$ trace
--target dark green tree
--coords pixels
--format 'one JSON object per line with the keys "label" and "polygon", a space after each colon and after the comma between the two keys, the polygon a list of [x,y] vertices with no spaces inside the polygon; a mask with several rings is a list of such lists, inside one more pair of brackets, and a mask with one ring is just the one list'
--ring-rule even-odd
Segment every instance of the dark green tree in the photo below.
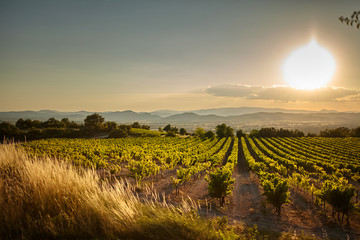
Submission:
{"label": "dark green tree", "polygon": [[225,123],[224,123],[220,125],[217,125],[216,128],[216,134],[218,138],[223,138],[225,137],[226,129],[227,127]]}
{"label": "dark green tree", "polygon": [[215,136],[214,132],[213,132],[209,130],[209,131],[206,132],[204,136],[207,138],[214,138]]}
{"label": "dark green tree", "polygon": [[1,122],[0,125],[0,141],[4,140],[4,138],[10,138],[15,136],[15,135],[20,133],[20,129],[12,124],[7,122]]}
{"label": "dark green tree", "polygon": [[71,123],[70,122],[68,118],[62,118],[60,122],[63,124],[64,124],[65,127],[69,127]]}
{"label": "dark green tree", "polygon": [[352,129],[351,134],[352,137],[360,137],[360,127],[356,127],[358,128]]}
{"label": "dark green tree", "polygon": [[44,128],[61,128],[65,127],[65,124],[62,122],[54,118],[50,118],[46,121],[42,123],[44,124],[42,124]]}
{"label": "dark green tree", "polygon": [[225,137],[229,137],[234,138],[234,130],[229,126],[227,126],[225,132]]}
{"label": "dark green tree", "polygon": [[96,113],[93,114],[88,116],[84,119],[84,126],[89,129],[100,129],[102,125],[103,124],[105,119],[100,115]]}
{"label": "dark green tree", "polygon": [[141,124],[140,126],[139,122],[135,122],[132,124],[132,128],[141,128]]}
{"label": "dark green tree", "polygon": [[121,124],[123,125],[119,125],[119,129],[123,129],[128,135],[130,133],[131,125],[129,125]]}
{"label": "dark green tree", "polygon": [[223,124],[216,126],[215,131],[216,129],[216,134],[218,138],[231,137],[233,138],[234,136],[233,129],[229,126],[227,126],[224,122]]}
{"label": "dark green tree", "polygon": [[142,130],[143,129],[150,130],[150,125],[141,125]]}
{"label": "dark green tree", "polygon": [[38,120],[32,120],[31,127],[32,128],[41,128],[42,124],[42,122]]}
{"label": "dark green tree", "polygon": [[171,125],[169,124],[167,125],[163,128],[164,129],[162,130],[167,132],[171,130]]}
{"label": "dark green tree", "polygon": [[124,129],[115,129],[111,131],[108,137],[109,138],[125,138],[129,135],[128,134]]}
{"label": "dark green tree", "polygon": [[24,120],[21,118],[20,119],[19,118],[15,124],[16,127],[23,130],[32,128],[32,120],[28,119]]}
{"label": "dark green tree", "polygon": [[186,129],[184,128],[180,128],[179,132],[180,131],[179,133],[182,135],[186,135],[187,133]]}
{"label": "dark green tree", "polygon": [[347,137],[351,136],[351,130],[349,128],[343,127],[338,127],[340,128],[332,129],[328,129],[321,131],[320,132],[320,136],[323,137]]}
{"label": "dark green tree", "polygon": [[250,132],[249,136],[252,137],[259,137],[259,130],[255,129],[254,129]]}
{"label": "dark green tree", "polygon": [[106,128],[107,131],[110,132],[116,129],[117,129],[118,125],[116,122],[112,121],[107,121],[109,122],[105,122],[105,124],[104,124]]}
{"label": "dark green tree", "polygon": [[169,137],[175,137],[176,135],[176,133],[174,131],[171,130],[167,131],[167,132],[166,136]]}
{"label": "dark green tree", "polygon": [[237,130],[236,134],[237,138],[240,138],[246,135],[245,134],[241,129],[239,130]]}
{"label": "dark green tree", "polygon": [[178,129],[177,127],[171,127],[170,131],[175,132],[173,133],[177,134],[179,130]]}

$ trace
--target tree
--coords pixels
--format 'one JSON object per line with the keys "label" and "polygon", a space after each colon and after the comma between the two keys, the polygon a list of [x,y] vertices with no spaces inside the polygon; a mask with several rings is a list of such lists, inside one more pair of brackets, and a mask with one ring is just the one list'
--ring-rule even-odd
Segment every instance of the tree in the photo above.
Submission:
{"label": "tree", "polygon": [[241,130],[237,130],[236,135],[238,139],[239,137],[239,139],[244,136],[245,136],[245,133],[240,129]]}
{"label": "tree", "polygon": [[199,127],[197,127],[194,133],[195,135],[201,138],[204,138],[205,136],[205,130],[203,128]]}
{"label": "tree", "polygon": [[32,128],[41,128],[42,122],[38,120],[32,120],[31,127]]}
{"label": "tree", "polygon": [[320,136],[323,137],[347,137],[351,136],[351,130],[345,127],[338,127],[340,128],[332,129],[326,129],[322,131],[320,131]]}
{"label": "tree", "polygon": [[234,188],[234,184],[235,180],[232,177],[232,171],[228,168],[218,168],[213,172],[209,173],[209,176],[205,179],[207,180],[209,184],[208,189],[210,196],[214,198],[219,198],[220,202],[220,206],[223,206],[225,201],[225,196],[231,193],[232,189]]}
{"label": "tree", "polygon": [[96,113],[93,114],[88,116],[84,119],[84,125],[86,128],[93,129],[100,129],[102,124],[104,121],[104,117]]}
{"label": "tree", "polygon": [[81,126],[81,124],[74,122],[76,121],[72,121],[68,123],[67,127],[70,128],[80,128]]}
{"label": "tree", "polygon": [[360,30],[360,19],[359,21],[360,15],[360,11],[354,11],[350,18],[346,17],[345,19],[343,16],[339,17],[339,20],[343,23],[345,22],[348,26],[350,23],[350,26],[356,26],[358,30],[359,28]]}
{"label": "tree", "polygon": [[187,133],[186,129],[184,128],[180,128],[180,134],[182,135],[186,135]]}
{"label": "tree", "polygon": [[150,130],[150,125],[141,125],[142,130],[143,129]]}
{"label": "tree", "polygon": [[1,124],[0,122],[0,141],[4,140],[4,138],[9,137],[11,137],[19,133],[20,132],[19,128],[10,123],[6,122],[2,122]]}
{"label": "tree", "polygon": [[141,124],[140,126],[139,122],[135,122],[132,124],[132,128],[141,128]]}
{"label": "tree", "polygon": [[249,136],[252,137],[259,137],[259,130],[255,129],[254,129],[250,132]]}
{"label": "tree", "polygon": [[109,138],[125,138],[129,135],[128,134],[124,129],[115,129],[111,131],[108,137]]}
{"label": "tree", "polygon": [[16,127],[23,130],[28,129],[30,129],[32,126],[32,120],[28,119],[24,120],[21,118],[20,119],[19,118],[15,124]]}
{"label": "tree", "polygon": [[171,127],[170,131],[174,132],[176,135],[178,132],[178,128],[176,127]]}
{"label": "tree", "polygon": [[175,137],[176,135],[176,133],[174,131],[171,130],[167,131],[167,132],[166,136],[169,137]]}
{"label": "tree", "polygon": [[44,124],[41,124],[46,128],[60,128],[65,127],[65,124],[62,122],[61,122],[54,118],[50,118],[46,121],[42,123]]}
{"label": "tree", "polygon": [[116,129],[117,129],[118,125],[116,122],[112,121],[109,121],[105,123],[106,128],[108,132],[110,132]]}
{"label": "tree", "polygon": [[214,138],[215,135],[214,132],[213,132],[209,130],[209,131],[206,132],[204,136],[207,138]]}
{"label": "tree", "polygon": [[62,118],[60,122],[63,124],[64,124],[65,127],[69,127],[71,123],[70,122],[68,118]]}
{"label": "tree", "polygon": [[356,127],[358,128],[352,129],[351,134],[351,136],[356,137],[360,137],[360,127]]}
{"label": "tree", "polygon": [[234,138],[234,131],[233,133],[234,130],[229,126],[227,126],[225,132],[225,137],[229,137]]}
{"label": "tree", "polygon": [[276,134],[277,130],[273,127],[269,128],[261,128],[259,131],[259,136],[264,137],[276,137]]}
{"label": "tree", "polygon": [[220,125],[217,125],[216,128],[216,134],[218,138],[222,138],[225,137],[226,127],[227,127],[225,123],[224,123]]}
{"label": "tree", "polygon": [[233,130],[230,126],[228,126],[224,123],[222,124],[217,126],[216,129],[216,134],[218,138],[228,137],[232,137],[233,139],[234,135]]}
{"label": "tree", "polygon": [[164,129],[162,130],[167,132],[171,130],[171,125],[169,124],[167,125],[163,128]]}
{"label": "tree", "polygon": [[128,135],[130,132],[131,126],[130,125],[126,125],[122,124],[123,125],[119,125],[119,129],[123,129]]}

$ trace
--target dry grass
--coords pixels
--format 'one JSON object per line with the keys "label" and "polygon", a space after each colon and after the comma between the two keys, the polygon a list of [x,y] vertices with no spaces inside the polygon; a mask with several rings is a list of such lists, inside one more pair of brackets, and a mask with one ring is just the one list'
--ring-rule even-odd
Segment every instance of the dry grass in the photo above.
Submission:
{"label": "dry grass", "polygon": [[[110,184],[100,180],[97,174],[93,171],[73,167],[67,162],[43,158],[39,159],[29,157],[21,148],[16,148],[14,144],[2,144],[0,148],[0,239],[176,239],[239,239],[243,240],[258,239],[264,239],[255,228],[243,229],[242,234],[238,235],[232,231],[238,227],[223,224],[226,218],[214,219],[201,219],[196,212],[197,206],[190,200],[184,201],[181,206],[176,207],[160,200],[159,196],[154,193],[151,199],[141,199],[135,194],[135,190],[128,183],[121,181]],[[291,233],[286,233],[283,238],[277,235],[268,239],[309,239],[300,237],[292,238],[296,235]]]}
{"label": "dry grass", "polygon": [[230,238],[231,232],[223,231],[216,231],[210,222],[199,218],[190,203],[186,203],[179,207],[170,206],[157,200],[156,196],[151,200],[139,199],[125,182],[117,182],[111,185],[105,182],[101,182],[96,174],[89,170],[77,169],[65,162],[48,159],[29,158],[27,154],[20,149],[16,149],[14,144],[0,145],[0,239],[19,239],[49,238],[110,239],[213,239]]}

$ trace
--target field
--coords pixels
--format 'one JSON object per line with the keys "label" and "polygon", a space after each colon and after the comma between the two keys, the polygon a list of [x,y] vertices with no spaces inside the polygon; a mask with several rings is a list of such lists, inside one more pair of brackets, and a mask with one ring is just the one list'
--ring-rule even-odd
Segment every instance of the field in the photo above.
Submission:
{"label": "field", "polygon": [[[201,139],[193,137],[179,138],[158,137],[144,138],[109,139],[51,139],[28,142],[21,145],[30,155],[42,158],[48,157],[70,161],[73,165],[96,169],[102,179],[111,183],[118,179],[126,179],[133,185],[140,196],[147,198],[154,192],[158,192],[162,200],[178,206],[184,198],[191,197],[199,206],[199,214],[206,217],[226,216],[232,226],[250,227],[255,224],[266,234],[273,236],[281,232],[303,232],[308,235],[326,239],[355,239],[360,238],[359,194],[360,186],[360,138],[321,138],[317,137],[289,138],[250,138],[245,136],[238,139],[225,138],[221,139]],[[211,174],[224,176],[229,173],[234,187],[223,197],[212,198],[208,188]],[[271,197],[283,187],[283,204],[271,203]],[[145,186],[150,187],[152,191],[145,191]]]}

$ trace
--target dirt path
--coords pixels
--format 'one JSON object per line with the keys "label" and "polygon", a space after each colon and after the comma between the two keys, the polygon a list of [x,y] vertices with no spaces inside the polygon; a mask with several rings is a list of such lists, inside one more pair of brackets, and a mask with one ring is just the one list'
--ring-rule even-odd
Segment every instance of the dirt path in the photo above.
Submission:
{"label": "dirt path", "polygon": [[238,163],[234,170],[233,175],[235,179],[233,193],[230,199],[229,209],[225,212],[229,219],[248,227],[252,227],[255,223],[260,227],[269,227],[269,224],[272,220],[269,221],[265,215],[268,215],[267,210],[264,205],[264,198],[261,194],[261,190],[258,177],[253,173],[249,171],[243,152],[241,142],[238,146]]}
{"label": "dirt path", "polygon": [[250,173],[248,169],[244,158],[241,152],[239,151],[238,165],[235,168],[233,176],[235,179],[233,194],[231,201],[232,205],[231,212],[230,210],[229,215],[236,219],[241,220],[251,219],[255,217],[255,213],[254,209],[260,209],[261,199],[261,194],[259,190],[259,184],[255,176]]}

